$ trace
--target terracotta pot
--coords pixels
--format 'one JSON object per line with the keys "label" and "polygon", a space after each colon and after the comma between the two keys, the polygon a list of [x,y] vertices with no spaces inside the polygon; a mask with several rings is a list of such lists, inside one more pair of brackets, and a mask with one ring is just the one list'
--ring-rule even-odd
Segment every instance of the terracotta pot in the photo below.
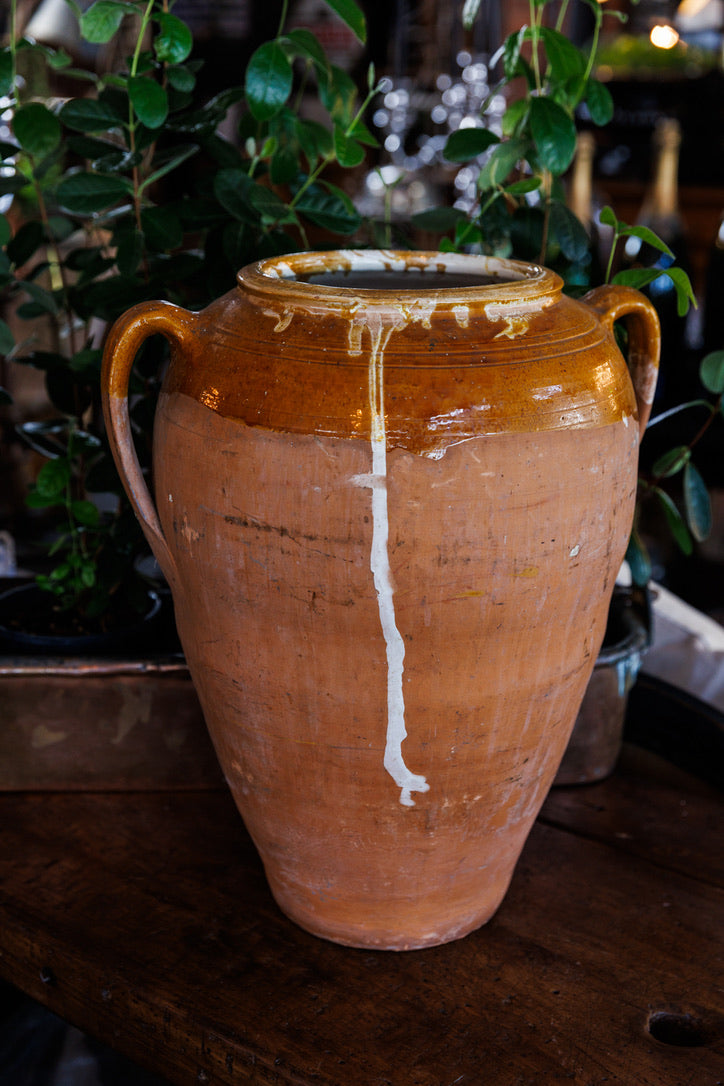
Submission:
{"label": "terracotta pot", "polygon": [[[179,633],[220,761],[282,909],[309,931],[351,945],[399,949],[438,944],[461,936],[488,920],[502,900],[527,834],[555,775],[602,640],[614,580],[626,548],[634,504],[638,443],[654,390],[659,336],[655,310],[632,289],[602,287],[581,303],[562,296],[559,277],[539,267],[481,257],[436,254],[342,251],[273,258],[242,270],[237,288],[197,315],[161,302],[139,305],[116,323],[107,342],[104,377],[107,420],[120,472],[173,592]],[[129,375],[138,346],[153,332],[169,338],[173,357],[157,408],[153,501],[132,452],[126,401]],[[613,322],[623,316],[628,324],[633,382],[613,339]]]}
{"label": "terracotta pot", "polygon": [[553,783],[559,785],[589,784],[601,780],[613,773],[621,752],[628,696],[638,674],[644,654],[651,642],[651,611],[648,593],[645,589],[617,587],[611,602],[604,639],[591,676],[567,747]]}

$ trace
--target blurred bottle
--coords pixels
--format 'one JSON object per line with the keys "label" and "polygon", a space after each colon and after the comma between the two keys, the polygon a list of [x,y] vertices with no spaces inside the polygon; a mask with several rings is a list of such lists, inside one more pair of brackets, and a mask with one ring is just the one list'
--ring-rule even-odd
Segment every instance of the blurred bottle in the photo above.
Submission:
{"label": "blurred bottle", "polygon": [[[679,206],[678,175],[681,140],[681,129],[678,121],[664,117],[657,123],[654,135],[655,162],[652,183],[644,202],[638,222],[654,231],[673,253],[673,258],[635,237],[628,238],[625,247],[625,265],[632,267],[654,267],[664,271],[674,263],[689,274],[690,268],[687,236]],[[657,310],[661,324],[662,347],[659,379],[654,406],[654,414],[676,405],[696,395],[696,375],[687,334],[687,318],[678,314],[676,287],[670,275],[662,274],[644,289]]]}
{"label": "blurred bottle", "polygon": [[578,133],[575,155],[566,200],[569,210],[573,212],[584,227],[589,238],[590,261],[584,271],[586,281],[582,285],[592,287],[600,284],[603,280],[605,264],[610,243],[611,229],[600,224],[598,217],[604,204],[594,184],[594,160],[596,148],[595,137],[591,131],[584,130]]}

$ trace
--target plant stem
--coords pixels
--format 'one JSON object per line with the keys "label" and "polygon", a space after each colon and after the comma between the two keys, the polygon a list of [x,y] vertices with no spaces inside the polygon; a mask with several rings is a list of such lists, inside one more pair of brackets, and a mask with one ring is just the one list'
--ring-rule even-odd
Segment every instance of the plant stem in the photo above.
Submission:
{"label": "plant stem", "polygon": [[614,233],[609,252],[608,260],[604,279],[604,283],[606,284],[610,283],[614,262],[615,254],[621,235],[618,229],[614,229]]}
{"label": "plant stem", "polygon": [[552,173],[548,170],[542,170],[542,175],[544,202],[543,225],[539,262],[541,265],[545,263],[546,254],[549,234],[552,179]]}
{"label": "plant stem", "polygon": [[284,27],[286,23],[287,14],[288,8],[288,0],[283,0],[282,6],[282,10],[280,16],[277,33],[277,38],[281,37],[283,33]]}
{"label": "plant stem", "polygon": [[[330,151],[323,157],[318,165],[307,177],[293,197],[288,206],[293,210],[301,197],[323,172],[329,164],[335,160],[335,151]],[[353,119],[344,131],[345,138],[352,138],[356,125],[361,119],[369,103],[379,90],[379,86],[370,89]]]}
{"label": "plant stem", "polygon": [[536,82],[536,88],[539,93],[542,91],[542,83],[539,58],[539,42],[540,38],[539,33],[541,16],[536,9],[534,0],[529,0],[529,9],[531,24],[531,37],[532,59],[533,68]]}
{"label": "plant stem", "polygon": [[[144,39],[150,22],[155,0],[148,0],[145,10],[142,16],[138,34],[129,70],[129,74],[132,79],[136,76]],[[138,165],[134,165],[132,169],[134,210],[137,230],[141,232],[141,204],[140,199],[141,179]],[[129,136],[129,149],[132,155],[136,152],[136,134],[137,124],[133,106],[129,99],[129,118],[128,122]]]}
{"label": "plant stem", "polygon": [[562,28],[569,5],[569,0],[563,0],[562,4],[561,4],[558,16],[556,21],[555,28],[558,32],[562,32]]}
{"label": "plant stem", "polygon": [[596,4],[594,13],[595,23],[594,30],[586,68],[584,75],[584,86],[591,74],[595,60],[603,17],[602,9]]}

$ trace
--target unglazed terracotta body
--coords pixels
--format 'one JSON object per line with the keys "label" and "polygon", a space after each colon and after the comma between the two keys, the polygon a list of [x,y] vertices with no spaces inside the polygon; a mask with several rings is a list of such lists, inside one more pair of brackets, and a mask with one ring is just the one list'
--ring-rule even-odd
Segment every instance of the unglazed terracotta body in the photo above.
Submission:
{"label": "unglazed terracotta body", "polygon": [[[286,913],[311,932],[351,945],[398,949],[432,945],[460,937],[489,919],[503,898],[519,854],[560,762],[604,633],[609,599],[628,541],[635,496],[638,442],[654,391],[659,326],[649,302],[626,288],[600,288],[582,304],[563,297],[555,274],[536,267],[479,257],[345,251],[271,259],[240,272],[238,287],[197,316],[161,302],[138,306],[114,326],[105,352],[106,413],[121,473],[173,592],[179,633],[224,773],[263,861],[273,893]],[[154,439],[155,497],[150,499],[128,441],[127,381],[137,347],[153,331],[168,336],[173,358],[160,400]],[[627,320],[633,381],[611,335],[618,316]],[[307,282],[313,271],[342,270],[332,286]],[[377,288],[355,285],[355,268],[375,273]],[[488,285],[458,286],[458,276],[484,272]],[[389,269],[405,271],[383,290]]]}

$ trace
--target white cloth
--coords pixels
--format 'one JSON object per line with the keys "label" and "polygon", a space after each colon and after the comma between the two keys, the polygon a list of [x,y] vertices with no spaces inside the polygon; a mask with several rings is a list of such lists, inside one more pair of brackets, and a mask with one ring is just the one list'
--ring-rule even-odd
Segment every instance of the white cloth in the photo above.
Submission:
{"label": "white cloth", "polygon": [[653,583],[653,642],[643,659],[642,672],[661,679],[724,711],[724,627],[659,585]]}

